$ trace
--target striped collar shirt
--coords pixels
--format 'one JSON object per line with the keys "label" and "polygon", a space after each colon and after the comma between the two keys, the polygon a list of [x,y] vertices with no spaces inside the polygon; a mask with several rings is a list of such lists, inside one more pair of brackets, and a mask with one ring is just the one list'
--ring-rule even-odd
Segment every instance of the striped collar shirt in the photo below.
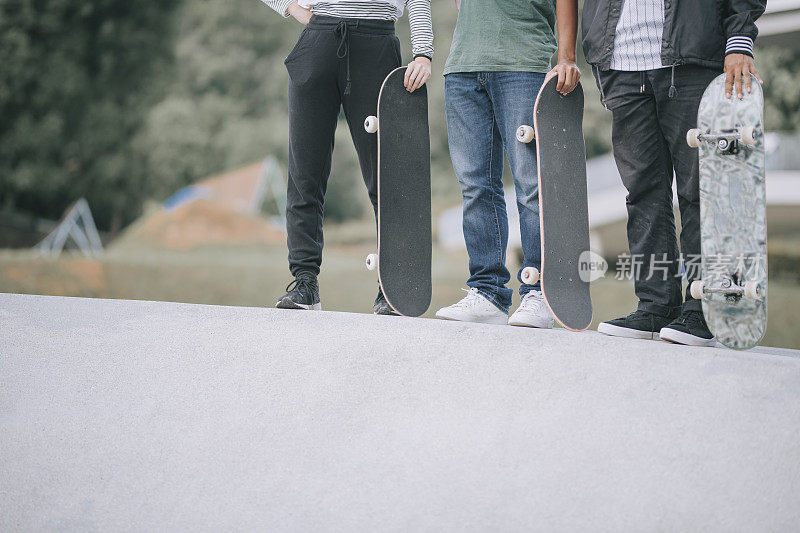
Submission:
{"label": "striped collar shirt", "polygon": [[664,67],[661,57],[662,51],[662,41],[665,19],[664,0],[624,0],[615,34],[614,47],[611,60],[610,68],[614,70],[627,71],[640,71],[657,69]]}

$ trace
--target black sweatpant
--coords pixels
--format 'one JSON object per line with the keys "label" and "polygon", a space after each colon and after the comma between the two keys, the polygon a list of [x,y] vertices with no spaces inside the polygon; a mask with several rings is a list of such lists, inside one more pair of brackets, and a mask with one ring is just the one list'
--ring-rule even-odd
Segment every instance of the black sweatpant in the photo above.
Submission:
{"label": "black sweatpant", "polygon": [[401,64],[400,43],[394,32],[394,23],[389,21],[363,20],[313,16],[285,61],[289,76],[289,157],[288,164],[287,225],[290,270],[295,277],[301,271],[319,272],[322,259],[323,239],[323,203],[330,173],[335,131],[341,105],[344,111],[359,160],[362,174],[374,209],[377,209],[377,136],[366,132],[363,125],[365,118],[377,113],[377,100],[382,82],[389,73]]}
{"label": "black sweatpant", "polygon": [[714,69],[686,64],[673,69],[667,68],[640,72],[598,71],[605,105],[613,112],[612,140],[615,160],[628,194],[627,199],[628,220],[627,231],[634,272],[635,291],[639,301],[638,309],[664,316],[676,316],[682,308],[700,310],[700,301],[692,299],[688,289],[682,305],[680,262],[673,209],[673,172],[676,178],[681,223],[680,248],[686,261],[697,260],[693,267],[685,269],[690,282],[699,276],[700,233],[699,172],[698,151],[687,146],[686,131],[696,126],[699,103],[707,86],[720,72]]}

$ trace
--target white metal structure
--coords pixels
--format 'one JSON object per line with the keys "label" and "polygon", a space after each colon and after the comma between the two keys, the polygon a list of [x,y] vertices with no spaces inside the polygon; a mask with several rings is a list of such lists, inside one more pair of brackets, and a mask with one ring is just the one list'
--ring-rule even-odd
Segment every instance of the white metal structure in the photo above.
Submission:
{"label": "white metal structure", "polygon": [[92,257],[100,255],[103,251],[103,246],[98,233],[87,201],[83,197],[75,202],[55,229],[42,241],[35,247],[40,253],[48,255],[59,255],[67,244],[70,239],[85,256]]}

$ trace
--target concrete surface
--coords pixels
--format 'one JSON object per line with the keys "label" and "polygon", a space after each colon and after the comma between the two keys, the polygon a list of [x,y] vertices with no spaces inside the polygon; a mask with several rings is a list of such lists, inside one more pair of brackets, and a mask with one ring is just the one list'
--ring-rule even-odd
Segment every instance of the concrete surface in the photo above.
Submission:
{"label": "concrete surface", "polygon": [[0,295],[0,531],[132,531],[229,530],[296,531],[436,531],[691,530],[790,531],[800,528],[800,360],[792,352],[744,353],[573,333],[363,315],[11,295]]}

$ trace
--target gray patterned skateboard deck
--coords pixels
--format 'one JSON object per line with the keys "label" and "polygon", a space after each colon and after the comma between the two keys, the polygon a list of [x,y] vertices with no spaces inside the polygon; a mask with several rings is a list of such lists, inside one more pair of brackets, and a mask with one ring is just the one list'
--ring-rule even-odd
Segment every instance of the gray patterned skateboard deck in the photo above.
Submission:
{"label": "gray patterned skateboard deck", "polygon": [[390,73],[384,81],[379,96],[377,117],[368,117],[365,123],[367,131],[378,134],[378,254],[368,256],[367,267],[373,269],[377,266],[379,280],[385,297],[394,310],[404,316],[420,316],[428,309],[431,299],[431,181],[427,91],[425,86],[410,93],[404,87],[405,66]]}
{"label": "gray patterned skateboard deck", "polygon": [[[534,109],[534,129],[524,126],[518,131],[518,140],[530,143],[531,135],[535,138],[538,162],[539,202],[542,255],[541,287],[546,301],[555,318],[563,327],[575,331],[584,330],[590,326],[593,314],[589,280],[582,279],[580,268],[582,255],[589,250],[588,204],[585,147],[582,125],[584,105],[584,96],[581,84],[565,97],[556,91],[557,77],[552,77],[545,81],[538,95]],[[523,279],[526,283],[535,282],[536,272],[533,279],[523,270]]]}
{"label": "gray patterned skateboard deck", "polygon": [[[748,349],[757,345],[765,334],[767,318],[767,267],[765,177],[765,154],[763,134],[763,95],[760,84],[753,77],[751,94],[745,93],[743,99],[725,97],[725,75],[719,75],[706,89],[699,107],[697,129],[687,132],[687,143],[699,148],[701,235],[702,263],[700,267],[700,279],[691,285],[693,297],[702,298],[703,311],[710,330],[721,343],[733,349]],[[687,260],[687,268],[696,267]]]}

